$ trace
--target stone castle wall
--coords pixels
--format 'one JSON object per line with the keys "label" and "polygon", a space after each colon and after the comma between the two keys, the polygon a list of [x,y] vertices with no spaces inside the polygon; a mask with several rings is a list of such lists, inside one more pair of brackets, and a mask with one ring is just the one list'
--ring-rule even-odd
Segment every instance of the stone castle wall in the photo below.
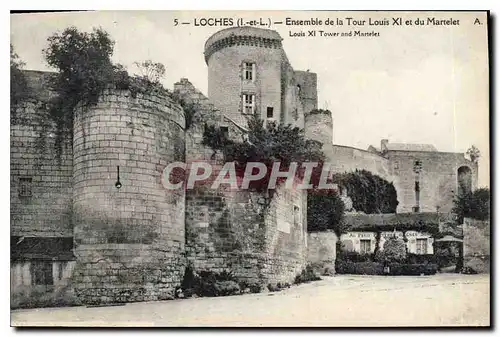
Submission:
{"label": "stone castle wall", "polygon": [[490,273],[491,245],[491,232],[490,221],[483,221],[466,218],[465,217],[463,227],[463,245],[464,267],[470,267],[480,273]]}
{"label": "stone castle wall", "polygon": [[415,192],[415,174],[413,170],[415,161],[420,161],[422,165],[422,170],[420,174],[420,212],[435,212],[446,213],[451,211],[453,206],[453,198],[458,192],[458,169],[463,166],[470,167],[472,174],[472,189],[477,188],[477,181],[478,171],[477,165],[466,159],[463,154],[457,153],[435,152],[401,151],[390,151],[387,155],[390,165],[390,169],[394,178],[394,184],[398,193],[398,213],[411,212],[416,203]]}
{"label": "stone castle wall", "polygon": [[[235,276],[248,282],[262,282],[266,283],[290,282],[305,264],[304,246],[305,242],[305,222],[296,228],[289,225],[294,222],[290,217],[293,213],[293,202],[300,207],[301,212],[306,210],[305,197],[302,193],[295,195],[287,194],[286,199],[277,194],[266,211],[263,207],[264,196],[256,192],[224,189],[211,190],[209,185],[197,189],[186,190],[186,254],[188,262],[192,265],[195,271],[206,270],[221,271],[225,270],[232,271]],[[202,160],[220,168],[224,164],[221,153],[208,148],[202,144],[204,123],[228,128],[229,138],[241,141],[242,130],[235,124],[224,119],[221,113],[214,109],[208,100],[185,79],[175,84],[175,90],[184,100],[196,103],[198,111],[191,126],[186,131],[186,163]]]}
{"label": "stone castle wall", "polygon": [[57,138],[57,127],[48,116],[48,112],[44,102],[35,100],[24,103],[16,108],[16,119],[11,122],[10,139],[10,147],[11,151],[10,160],[10,189],[11,235],[16,236],[41,237],[71,237],[73,233],[71,219],[72,205],[71,201],[72,195],[73,162],[71,137]]}
{"label": "stone castle wall", "polygon": [[307,259],[320,274],[335,274],[336,246],[338,240],[337,235],[332,231],[328,230],[323,232],[314,232],[308,233],[307,252]]}
{"label": "stone castle wall", "polygon": [[[73,284],[77,294],[83,303],[129,302],[167,298],[173,294],[174,288],[180,284],[184,268],[183,254],[184,250],[184,190],[166,190],[162,183],[162,171],[169,162],[184,160],[184,120],[181,108],[166,96],[140,95],[135,99],[128,91],[111,91],[103,92],[96,106],[76,111],[74,122],[74,182],[73,207],[75,252],[77,263]],[[120,173],[121,188],[114,187],[117,180],[117,165]]]}

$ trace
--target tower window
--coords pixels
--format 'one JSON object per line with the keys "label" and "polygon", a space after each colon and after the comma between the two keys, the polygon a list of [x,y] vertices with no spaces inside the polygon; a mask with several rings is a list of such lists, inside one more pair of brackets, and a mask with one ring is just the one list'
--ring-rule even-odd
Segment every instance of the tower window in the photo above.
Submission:
{"label": "tower window", "polygon": [[25,197],[23,198],[31,197],[32,195],[32,178],[19,178],[19,197]]}
{"label": "tower window", "polygon": [[245,62],[243,64],[243,79],[247,81],[254,81],[255,79],[255,63]]}
{"label": "tower window", "polygon": [[255,95],[253,94],[243,94],[242,96],[243,112],[246,114],[254,114],[255,112]]}
{"label": "tower window", "polygon": [[271,118],[275,117],[273,115],[273,107],[267,107],[267,118]]}

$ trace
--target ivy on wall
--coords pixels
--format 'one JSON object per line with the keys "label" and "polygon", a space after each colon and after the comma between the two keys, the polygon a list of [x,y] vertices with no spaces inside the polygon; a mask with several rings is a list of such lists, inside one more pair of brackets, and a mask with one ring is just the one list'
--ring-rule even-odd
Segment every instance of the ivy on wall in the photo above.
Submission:
{"label": "ivy on wall", "polygon": [[324,114],[330,116],[331,116],[331,111],[326,109],[315,109],[311,110],[308,114],[310,115],[319,114]]}
{"label": "ivy on wall", "polygon": [[338,174],[334,176],[333,181],[343,188],[347,188],[347,193],[352,200],[354,209],[368,214],[389,213],[395,213],[398,203],[396,190],[392,182],[390,182],[366,170],[357,170],[353,172]]}

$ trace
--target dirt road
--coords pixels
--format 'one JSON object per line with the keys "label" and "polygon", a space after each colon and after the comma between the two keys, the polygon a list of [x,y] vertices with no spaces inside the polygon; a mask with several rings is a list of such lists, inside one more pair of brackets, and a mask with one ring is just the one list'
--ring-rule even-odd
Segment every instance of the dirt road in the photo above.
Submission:
{"label": "dirt road", "polygon": [[11,322],[14,326],[159,326],[220,326],[243,327],[323,326],[336,327],[413,326],[488,326],[490,322],[490,296],[489,275],[465,275],[444,274],[434,276],[406,277],[350,276],[346,275],[325,278],[321,281],[293,287],[281,292],[213,298],[200,298],[170,301],[134,303],[118,306],[90,308],[84,307],[32,309],[12,311]]}

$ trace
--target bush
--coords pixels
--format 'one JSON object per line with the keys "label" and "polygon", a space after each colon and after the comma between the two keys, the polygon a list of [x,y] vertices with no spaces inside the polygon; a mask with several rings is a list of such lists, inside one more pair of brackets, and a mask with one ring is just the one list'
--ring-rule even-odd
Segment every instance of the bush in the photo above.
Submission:
{"label": "bush", "polygon": [[321,279],[316,273],[312,265],[309,264],[295,277],[294,284],[307,283],[307,282],[321,280]]}
{"label": "bush", "polygon": [[207,271],[200,271],[197,276],[190,265],[186,269],[181,287],[186,297],[189,297],[195,294],[201,297],[210,297],[234,295],[240,293],[240,286],[237,279],[231,272],[225,271],[218,273],[206,270]]}
{"label": "bush", "polygon": [[338,274],[344,274],[367,275],[383,275],[384,271],[383,264],[376,262],[355,262],[344,260],[337,260],[335,264],[336,272]]}
{"label": "bush", "polygon": [[430,263],[424,264],[402,264],[394,263],[389,265],[390,268],[389,275],[432,275],[436,274],[438,268],[437,264]]}
{"label": "bush", "polygon": [[424,254],[426,255],[409,253],[408,255],[407,253],[406,263],[411,264],[426,264],[430,263],[437,264],[439,259],[437,255],[431,254]]}
{"label": "bush", "polygon": [[[342,260],[336,261],[336,270],[337,274],[371,275],[384,275],[384,264],[377,262],[354,262]],[[389,267],[389,274],[394,276],[399,275],[435,275],[438,269],[438,265],[433,263],[419,264],[410,264],[392,263],[388,265]]]}
{"label": "bush", "polygon": [[249,292],[252,293],[260,293],[264,288],[265,287],[264,284],[257,282],[252,282],[242,281],[239,283],[240,289],[242,293],[248,289]]}
{"label": "bush", "polygon": [[394,236],[386,239],[383,246],[383,250],[378,250],[375,257],[376,261],[383,263],[388,263],[401,262],[405,261],[406,257],[406,245],[404,241]]}
{"label": "bush", "polygon": [[358,252],[354,251],[340,251],[338,255],[338,259],[354,262],[369,262],[374,260],[374,254],[362,254]]}

